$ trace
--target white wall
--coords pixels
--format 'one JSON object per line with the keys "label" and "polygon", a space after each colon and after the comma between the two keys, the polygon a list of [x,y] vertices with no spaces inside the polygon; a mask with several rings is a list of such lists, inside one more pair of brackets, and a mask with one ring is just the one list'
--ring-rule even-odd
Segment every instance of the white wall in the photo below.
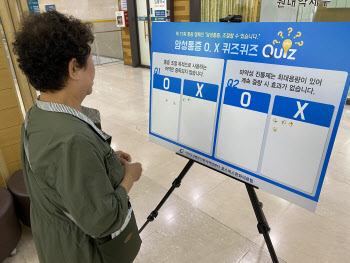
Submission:
{"label": "white wall", "polygon": [[[307,1],[306,6],[299,5],[297,0],[295,6],[295,7],[288,6],[287,3],[289,1],[285,1],[286,3],[283,8],[278,8],[277,0],[262,0],[261,5],[260,22],[312,22],[314,17],[315,11],[315,5],[309,5],[309,1]],[[327,4],[327,8],[350,8],[350,0],[331,0],[331,2]],[[321,2],[320,5],[324,5]]]}
{"label": "white wall", "polygon": [[72,15],[76,16],[76,17],[85,21],[115,19],[115,13],[118,7],[117,0],[39,0],[39,6],[41,11],[45,12],[45,5],[55,4],[58,11]]}
{"label": "white wall", "polygon": [[332,8],[350,8],[350,0],[332,0],[330,4],[327,5],[327,7]]}
{"label": "white wall", "polygon": [[296,22],[297,14],[297,5],[294,7],[286,6],[282,8],[279,8],[276,0],[262,0],[261,5],[260,22]]}
{"label": "white wall", "polygon": [[[279,8],[276,0],[262,0],[261,5],[260,22],[312,22],[315,10],[314,6],[307,3],[305,7],[302,5],[299,6],[298,1],[296,1],[295,7],[289,6],[287,4],[288,0],[282,9],[282,7]],[[299,8],[299,13],[298,11]]]}
{"label": "white wall", "polygon": [[[55,5],[57,11],[74,16],[84,21],[115,20],[115,13],[118,9],[118,0],[39,0],[40,11],[45,12],[45,5]],[[117,27],[115,22],[106,22],[104,23],[94,23],[95,39],[99,55],[114,58],[123,59],[122,41],[121,36],[120,28]],[[116,31],[112,32],[101,33],[107,31]]]}

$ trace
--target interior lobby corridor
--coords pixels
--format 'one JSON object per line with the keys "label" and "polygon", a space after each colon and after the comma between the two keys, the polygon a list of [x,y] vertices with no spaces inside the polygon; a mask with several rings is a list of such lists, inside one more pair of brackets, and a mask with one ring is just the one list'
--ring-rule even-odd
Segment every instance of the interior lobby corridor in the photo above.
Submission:
{"label": "interior lobby corridor", "polygon": [[[271,262],[270,256],[256,227],[257,222],[244,184],[195,163],[179,187],[159,211],[158,217],[145,228],[141,235],[143,241],[141,250],[135,262],[144,263],[188,263],[192,262],[211,263],[234,263]],[[121,62],[97,66],[93,92],[84,102],[85,106],[100,109],[102,120],[102,129],[112,136],[112,148],[125,151],[130,154],[133,160],[142,163],[143,173],[141,179],[135,184],[130,193],[130,198],[136,217],[139,229],[143,224],[147,217],[163,197],[185,165],[187,160],[166,149],[148,141],[150,73],[149,69],[126,66]],[[343,198],[350,195],[350,169],[348,164],[350,160],[350,105],[345,107],[316,213],[312,213],[291,203],[263,191],[257,190],[258,197],[264,204],[264,211],[271,228],[271,238],[281,262],[296,263],[335,263],[350,262],[350,198]],[[23,227],[23,233],[16,256],[6,259],[3,263],[39,263],[29,227]]]}

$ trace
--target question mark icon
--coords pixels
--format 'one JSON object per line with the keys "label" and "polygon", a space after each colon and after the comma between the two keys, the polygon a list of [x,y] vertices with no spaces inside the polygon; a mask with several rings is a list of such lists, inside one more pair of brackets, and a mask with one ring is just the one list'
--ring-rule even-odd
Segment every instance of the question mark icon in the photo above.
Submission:
{"label": "question mark icon", "polygon": [[303,46],[303,41],[299,41],[301,42],[296,42],[294,43],[300,45],[298,46]]}
{"label": "question mark icon", "polygon": [[279,41],[275,40],[273,40],[273,45],[277,44],[275,43],[281,43]]}
{"label": "question mark icon", "polygon": [[294,29],[290,27],[289,29],[288,27],[288,36],[290,36],[290,34],[293,30]]}
{"label": "question mark icon", "polygon": [[297,37],[300,37],[302,35],[300,31],[298,31],[296,36],[295,35],[294,39]]}
{"label": "question mark icon", "polygon": [[284,32],[280,31],[279,30],[278,34],[283,40],[283,33]]}

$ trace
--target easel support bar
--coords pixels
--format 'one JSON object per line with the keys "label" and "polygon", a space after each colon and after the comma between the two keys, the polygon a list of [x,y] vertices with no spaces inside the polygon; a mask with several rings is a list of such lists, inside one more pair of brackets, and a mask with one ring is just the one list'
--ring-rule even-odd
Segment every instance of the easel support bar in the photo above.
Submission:
{"label": "easel support bar", "polygon": [[[270,228],[267,221],[262,209],[263,205],[259,200],[255,191],[256,186],[244,182],[236,178],[230,177],[244,183],[245,183],[246,188],[258,222],[257,226],[259,233],[263,235],[271,257],[273,263],[279,263],[278,259],[269,235]],[[155,209],[147,218],[147,220],[141,228],[140,227],[139,233],[141,233],[148,223],[153,221],[158,216],[158,212],[163,205],[167,200],[175,189],[176,188],[180,187],[182,180],[192,166],[196,162],[190,159],[186,165],[179,175],[173,182],[171,187]],[[211,169],[212,168],[200,163],[198,163]]]}
{"label": "easel support bar", "polygon": [[249,184],[245,184],[254,211],[258,222],[257,227],[260,234],[263,234],[264,238],[270,254],[273,263],[278,263],[279,261],[275,251],[269,234],[270,228],[263,211],[262,209],[263,205],[259,200],[253,186]]}
{"label": "easel support bar", "polygon": [[184,168],[181,172],[179,176],[174,180],[171,187],[163,198],[155,209],[155,210],[151,212],[151,214],[147,217],[147,221],[145,223],[141,228],[139,231],[140,234],[144,228],[149,224],[147,223],[154,221],[154,219],[158,216],[158,212],[163,205],[167,200],[175,189],[176,188],[180,187],[182,180],[194,163],[194,161],[190,159]]}

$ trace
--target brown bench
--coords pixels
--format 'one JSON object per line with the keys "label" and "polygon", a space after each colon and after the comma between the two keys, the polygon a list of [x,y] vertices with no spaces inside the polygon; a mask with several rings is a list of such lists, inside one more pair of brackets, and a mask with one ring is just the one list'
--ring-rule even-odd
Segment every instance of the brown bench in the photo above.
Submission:
{"label": "brown bench", "polygon": [[24,225],[28,226],[29,227],[31,226],[30,219],[30,199],[26,189],[23,173],[22,169],[13,173],[7,184],[8,189],[11,193],[13,195],[16,213],[18,217]]}
{"label": "brown bench", "polygon": [[15,212],[14,202],[13,198],[11,194],[6,188],[0,187],[0,262],[6,259],[15,249],[20,239],[22,232],[21,226]]}

